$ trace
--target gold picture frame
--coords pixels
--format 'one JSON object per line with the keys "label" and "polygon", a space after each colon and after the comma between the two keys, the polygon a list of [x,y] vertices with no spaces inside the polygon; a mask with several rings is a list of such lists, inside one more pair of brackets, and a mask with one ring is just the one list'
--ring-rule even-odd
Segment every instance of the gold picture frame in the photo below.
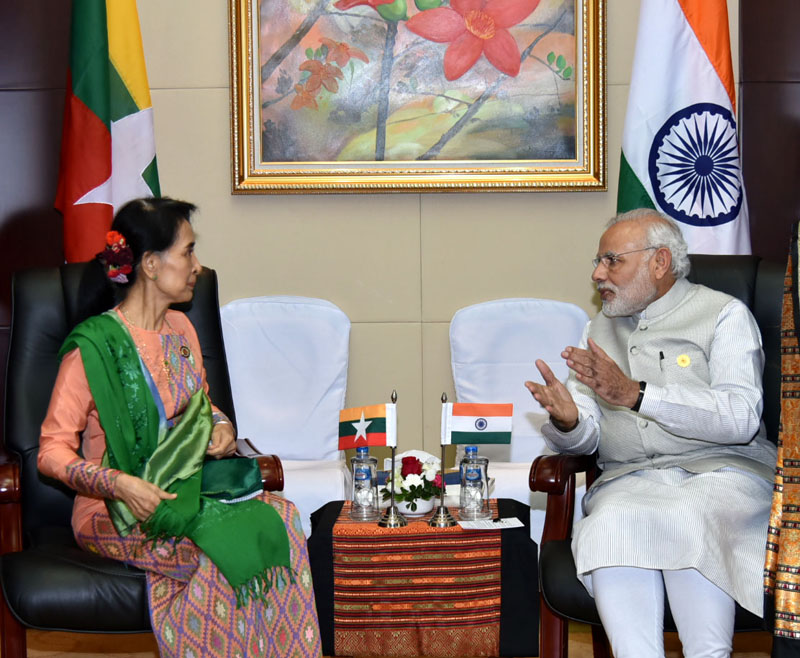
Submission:
{"label": "gold picture frame", "polygon": [[605,0],[422,0],[229,0],[232,167],[233,194],[606,190]]}

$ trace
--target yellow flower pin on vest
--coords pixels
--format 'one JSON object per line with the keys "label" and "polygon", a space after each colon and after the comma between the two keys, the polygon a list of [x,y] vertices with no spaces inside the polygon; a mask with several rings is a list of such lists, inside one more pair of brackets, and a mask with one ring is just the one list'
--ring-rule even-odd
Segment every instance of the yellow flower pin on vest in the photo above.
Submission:
{"label": "yellow flower pin on vest", "polygon": [[685,354],[682,354],[677,357],[676,361],[678,366],[685,368],[691,364],[691,360],[689,356]]}

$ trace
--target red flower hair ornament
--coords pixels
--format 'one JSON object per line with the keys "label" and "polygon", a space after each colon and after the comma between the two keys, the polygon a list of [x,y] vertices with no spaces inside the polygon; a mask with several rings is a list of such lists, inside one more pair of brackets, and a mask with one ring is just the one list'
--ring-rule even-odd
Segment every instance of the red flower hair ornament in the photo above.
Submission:
{"label": "red flower hair ornament", "polygon": [[132,273],[133,253],[125,238],[122,234],[116,231],[109,231],[106,236],[106,245],[103,251],[97,255],[103,265],[107,276],[110,280],[119,283],[128,283],[127,274]]}
{"label": "red flower hair ornament", "polygon": [[410,31],[428,40],[440,43],[449,43],[444,59],[444,72],[447,80],[456,80],[469,71],[483,54],[491,64],[501,72],[513,77],[519,73],[522,58],[518,46],[507,29],[524,21],[536,8],[541,0],[451,0],[449,7],[441,7],[423,11],[411,17],[406,24]]}

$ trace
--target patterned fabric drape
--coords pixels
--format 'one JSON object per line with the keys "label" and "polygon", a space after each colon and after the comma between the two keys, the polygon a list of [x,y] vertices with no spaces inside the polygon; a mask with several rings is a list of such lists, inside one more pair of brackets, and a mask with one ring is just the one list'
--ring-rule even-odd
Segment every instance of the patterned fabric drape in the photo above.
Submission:
{"label": "patterned fabric drape", "polygon": [[797,330],[800,326],[798,296],[798,223],[792,229],[791,249],[785,277],[781,338],[781,419],[778,441],[778,453],[772,507],[768,533],[765,569],[765,620],[771,627],[774,623],[772,658],[800,657],[800,347]]}

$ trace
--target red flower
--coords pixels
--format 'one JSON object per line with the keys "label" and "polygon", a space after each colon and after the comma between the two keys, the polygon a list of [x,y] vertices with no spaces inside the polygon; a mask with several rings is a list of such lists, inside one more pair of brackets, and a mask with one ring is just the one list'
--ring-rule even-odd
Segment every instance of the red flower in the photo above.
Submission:
{"label": "red flower", "polygon": [[357,6],[368,6],[374,8],[380,5],[393,3],[395,0],[339,0],[333,4],[335,8],[345,11]]}
{"label": "red flower", "polygon": [[298,84],[295,87],[296,97],[292,100],[291,109],[296,110],[302,109],[304,107],[308,107],[312,109],[318,109],[318,105],[315,98],[315,91],[313,92]]}
{"label": "red flower", "polygon": [[422,475],[422,463],[418,458],[411,456],[407,457],[403,457],[402,460],[401,477],[405,478],[407,476],[411,474]]}
{"label": "red flower", "polygon": [[368,64],[369,59],[364,52],[356,48],[350,47],[347,43],[341,42],[337,42],[327,38],[322,38],[320,42],[328,48],[328,53],[326,58],[326,62],[333,61],[341,67],[345,67],[351,58],[357,58]]}
{"label": "red flower", "polygon": [[410,18],[406,24],[409,30],[426,39],[440,43],[450,43],[444,56],[444,72],[447,80],[454,80],[465,74],[483,54],[496,69],[510,76],[516,76],[520,69],[520,51],[514,39],[507,29],[521,22],[535,10],[541,0],[451,0],[450,6],[423,11]]}
{"label": "red flower", "polygon": [[441,490],[442,484],[442,478],[441,473],[437,473],[433,481],[434,486],[440,488]]}
{"label": "red flower", "polygon": [[124,236],[120,233],[116,231],[108,231],[106,238],[106,244],[113,246],[118,244],[119,246],[124,247],[126,243]]}
{"label": "red flower", "polygon": [[307,91],[314,93],[322,86],[332,93],[338,92],[338,83],[336,78],[343,79],[343,74],[338,67],[330,64],[325,64],[316,60],[307,60],[300,65],[299,69],[305,71],[309,71],[311,75],[305,82],[305,87]]}

